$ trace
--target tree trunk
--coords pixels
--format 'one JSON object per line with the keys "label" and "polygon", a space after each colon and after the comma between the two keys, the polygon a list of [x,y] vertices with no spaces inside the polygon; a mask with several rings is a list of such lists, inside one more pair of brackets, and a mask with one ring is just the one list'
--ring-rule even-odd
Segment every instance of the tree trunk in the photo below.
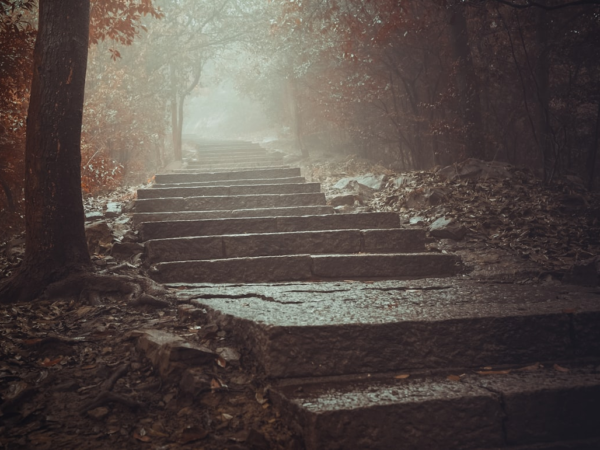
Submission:
{"label": "tree trunk", "polygon": [[25,257],[21,269],[0,292],[0,298],[4,302],[32,300],[49,284],[73,272],[89,269],[91,265],[85,234],[81,184],[81,159],[80,144],[88,45],[90,0],[39,0],[39,28],[34,53],[34,72],[27,120],[25,197],[26,201],[26,242]]}
{"label": "tree trunk", "polygon": [[546,12],[540,8],[536,13],[536,40],[538,51],[538,56],[535,67],[535,81],[537,85],[537,112],[536,116],[538,124],[539,143],[543,161],[544,180],[548,183],[552,179],[557,162],[556,157],[559,155],[554,155],[551,136],[549,109],[550,96],[549,89],[549,73],[548,36]]}
{"label": "tree trunk", "polygon": [[597,160],[598,151],[600,144],[600,98],[598,101],[598,108],[596,120],[594,137],[592,142],[590,148],[588,159],[589,174],[588,185],[588,189],[591,191],[594,187],[594,183],[595,171]]}
{"label": "tree trunk", "polygon": [[175,161],[182,161],[182,146],[180,134],[178,133],[179,125],[179,109],[177,91],[177,83],[174,65],[170,65],[171,90],[171,123],[172,135],[173,153]]}
{"label": "tree trunk", "polygon": [[9,185],[4,179],[0,170],[0,185],[4,191],[6,198],[8,206],[8,208],[11,212],[15,212],[16,209],[12,193]]}
{"label": "tree trunk", "polygon": [[469,43],[469,38],[466,20],[461,5],[453,7],[450,23],[454,56],[457,60],[456,79],[459,96],[461,118],[464,124],[469,130],[465,141],[466,149],[466,157],[485,158],[484,136],[479,91],[479,85],[473,65]]}

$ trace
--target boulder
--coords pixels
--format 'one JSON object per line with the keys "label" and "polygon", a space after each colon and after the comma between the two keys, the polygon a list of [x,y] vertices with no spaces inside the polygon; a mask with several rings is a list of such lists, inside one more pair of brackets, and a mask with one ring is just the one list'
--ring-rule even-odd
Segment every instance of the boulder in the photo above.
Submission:
{"label": "boulder", "polygon": [[138,243],[128,242],[122,243],[115,243],[112,248],[111,252],[111,256],[117,259],[123,260],[127,260],[138,254],[143,253],[145,249],[144,245]]}
{"label": "boulder", "polygon": [[339,180],[333,187],[342,190],[352,188],[353,183],[357,183],[363,186],[377,191],[382,189],[385,177],[385,175],[377,175],[369,173],[361,176],[353,177],[346,177]]}
{"label": "boulder", "polygon": [[106,206],[105,213],[105,217],[109,218],[113,218],[116,217],[121,214],[122,204],[117,202],[108,202]]}
{"label": "boulder", "polygon": [[163,380],[170,380],[181,375],[188,368],[207,364],[213,362],[216,357],[215,353],[205,347],[185,341],[182,337],[173,334],[158,330],[144,330],[136,332],[138,336],[137,349],[143,353],[157,369]]}
{"label": "boulder", "polygon": [[453,219],[442,217],[433,222],[429,229],[430,235],[436,238],[441,239],[450,239],[460,241],[465,237],[467,233],[467,229],[463,226],[459,224]]}
{"label": "boulder", "polygon": [[202,393],[211,391],[211,378],[205,374],[203,368],[191,368],[184,371],[179,385],[181,393],[195,397]]}
{"label": "boulder", "polygon": [[95,253],[102,254],[107,252],[111,249],[113,242],[112,230],[107,221],[99,221],[86,225],[85,229],[87,242],[90,253],[94,254]]}
{"label": "boulder", "polygon": [[334,207],[339,206],[346,205],[350,206],[354,205],[355,201],[355,195],[351,194],[347,194],[349,195],[340,195],[334,196],[329,199],[329,204]]}
{"label": "boulder", "polygon": [[475,180],[482,179],[491,179],[489,178],[500,179],[511,178],[511,174],[509,170],[510,165],[508,164],[496,161],[484,161],[471,158],[457,164],[446,167],[436,172],[437,176],[447,181],[458,179],[471,179]]}

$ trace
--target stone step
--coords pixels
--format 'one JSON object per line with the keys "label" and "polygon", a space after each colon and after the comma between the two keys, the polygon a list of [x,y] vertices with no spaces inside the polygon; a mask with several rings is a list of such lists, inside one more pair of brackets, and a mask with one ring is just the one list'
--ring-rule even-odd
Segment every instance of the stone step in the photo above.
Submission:
{"label": "stone step", "polygon": [[262,185],[273,184],[296,184],[305,183],[306,179],[303,177],[290,177],[288,178],[256,179],[248,180],[225,180],[201,182],[179,183],[165,183],[161,184],[157,183],[152,186],[154,188],[185,187],[223,186],[255,185],[254,184]]}
{"label": "stone step", "polygon": [[314,193],[320,193],[320,183],[304,183],[302,184],[278,184],[227,186],[193,187],[158,188],[158,187],[137,190],[138,199],[181,197],[212,196],[230,196],[247,195],[270,194]]}
{"label": "stone step", "polygon": [[253,218],[291,216],[305,215],[310,216],[335,214],[332,206],[322,205],[314,206],[291,207],[271,208],[243,209],[233,210],[201,211],[187,211],[167,212],[145,213],[135,213],[132,215],[134,224],[137,226],[145,222],[168,221],[203,220],[212,219],[247,218]]}
{"label": "stone step", "polygon": [[600,442],[600,374],[582,370],[572,373],[559,373],[551,369],[541,369],[533,373],[518,373],[494,376],[466,375],[458,383],[440,376],[398,380],[391,375],[378,381],[362,380],[352,383],[293,382],[284,384],[271,390],[270,397],[285,421],[303,436],[305,450],[359,450],[366,449],[389,450],[422,450],[513,448],[522,444],[529,449],[581,449]]}
{"label": "stone step", "polygon": [[269,163],[273,165],[281,164],[284,155],[274,155],[250,157],[248,156],[215,155],[214,157],[208,157],[204,156],[194,161],[188,161],[187,166],[191,168],[196,167],[201,167],[206,165],[210,165],[226,163],[231,164],[240,164],[249,163],[253,164],[262,163]]}
{"label": "stone step", "polygon": [[201,168],[183,169],[177,169],[173,170],[173,173],[181,173],[186,174],[190,173],[195,174],[195,173],[218,172],[245,171],[256,170],[267,170],[286,169],[291,168],[287,165],[274,165],[276,166],[259,164],[253,165],[249,164],[233,165],[225,163],[221,165],[205,166]]}
{"label": "stone step", "polygon": [[206,151],[194,153],[191,158],[188,162],[198,162],[205,159],[210,158],[224,158],[228,159],[235,158],[261,158],[266,157],[270,155],[265,149],[256,149],[254,150],[236,150],[222,151],[218,150],[210,151]]}
{"label": "stone step", "polygon": [[350,255],[297,255],[218,259],[202,261],[180,261],[159,263],[152,266],[150,273],[152,278],[162,283],[255,283],[325,279],[331,278],[338,279],[394,278],[406,279],[436,276],[450,276],[458,274],[460,259],[454,255],[427,253],[415,253],[411,254],[372,254]]}
{"label": "stone step", "polygon": [[217,259],[307,254],[315,255],[320,254],[396,253],[419,253],[425,251],[426,231],[417,229],[385,229],[381,230],[345,230],[242,234],[156,239],[146,241],[146,264],[176,261],[209,260]]}
{"label": "stone step", "polygon": [[225,143],[217,144],[219,143],[205,144],[196,144],[196,149],[197,147],[198,152],[214,150],[219,149],[217,150],[240,149],[253,149],[262,148],[259,143],[243,142],[236,143],[230,142],[232,143]]}
{"label": "stone step", "polygon": [[400,227],[399,215],[395,213],[334,214],[328,213],[328,215],[315,215],[284,217],[241,218],[229,218],[209,220],[199,220],[157,221],[142,223],[138,226],[140,240],[145,241],[152,239],[230,234],[261,233],[274,233],[304,231],[355,229],[391,229]]}
{"label": "stone step", "polygon": [[285,207],[320,205],[326,205],[325,195],[321,193],[300,193],[298,194],[279,194],[224,196],[211,196],[163,198],[139,199],[135,201],[135,212],[166,212],[189,211],[207,211],[222,210]]}
{"label": "stone step", "polygon": [[[514,364],[528,365],[538,361],[566,361],[578,358],[600,358],[600,300],[592,291],[570,286],[551,287],[481,283],[453,278],[449,279],[425,279],[410,281],[332,282],[190,288],[177,294],[207,311],[207,319],[239,337],[269,377],[310,377],[446,369]],[[308,257],[288,257],[254,258],[256,263],[242,264],[244,259],[160,264],[158,279],[186,282],[258,281],[260,270],[272,270],[273,278],[305,279],[309,276]],[[451,255],[425,254],[421,255],[380,255],[381,261],[390,258],[384,267],[397,268],[397,275],[408,274],[404,269],[423,275],[450,274],[457,258]],[[342,280],[351,280],[357,267],[366,275],[369,264],[358,255],[339,259],[315,256],[312,277],[323,276],[318,263],[321,257],[328,270],[326,276],[346,275]],[[346,263],[345,258],[355,258],[354,263]],[[388,271],[385,276],[395,276]]]}
{"label": "stone step", "polygon": [[169,183],[204,182],[231,180],[239,180],[262,179],[278,178],[301,177],[300,168],[279,168],[277,169],[257,169],[221,172],[180,173],[166,174],[157,174],[155,177],[155,182],[160,184]]}

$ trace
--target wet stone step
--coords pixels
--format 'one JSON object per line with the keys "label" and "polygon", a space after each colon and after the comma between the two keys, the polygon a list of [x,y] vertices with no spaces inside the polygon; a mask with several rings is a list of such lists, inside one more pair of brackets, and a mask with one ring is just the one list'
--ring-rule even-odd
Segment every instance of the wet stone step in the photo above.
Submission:
{"label": "wet stone step", "polygon": [[151,269],[151,277],[160,283],[199,283],[203,282],[216,283],[238,282],[242,283],[286,281],[337,278],[341,277],[345,279],[380,278],[411,279],[411,278],[452,276],[458,274],[460,259],[454,255],[426,253],[413,253],[409,254],[372,254],[350,255],[295,255],[254,257],[188,261],[164,262],[153,265]]}
{"label": "wet stone step", "polygon": [[137,226],[145,222],[172,221],[205,220],[210,219],[245,218],[277,217],[307,215],[305,216],[325,215],[334,214],[334,210],[331,206],[323,205],[309,206],[285,207],[227,210],[205,211],[187,211],[165,212],[143,213],[135,213],[132,215],[134,224]]}
{"label": "wet stone step", "polygon": [[304,177],[290,177],[288,178],[255,179],[247,180],[226,180],[202,182],[178,183],[154,184],[152,188],[184,187],[195,187],[218,186],[230,186],[247,185],[258,184],[262,185],[273,184],[299,184],[307,182]]}
{"label": "wet stone step", "polygon": [[273,194],[257,195],[223,196],[176,197],[172,198],[139,199],[135,201],[135,212],[205,211],[216,210],[249,209],[260,208],[283,207],[322,205],[326,203],[324,194],[320,193],[301,193],[297,194],[285,194],[277,195]]}
{"label": "wet stone step", "polygon": [[400,227],[399,215],[395,213],[366,213],[364,214],[336,214],[283,217],[241,218],[206,220],[192,220],[166,221],[141,223],[138,228],[142,241],[153,239],[230,234],[259,233],[270,233],[304,231],[355,229],[391,229]]}
{"label": "wet stone step", "polygon": [[177,169],[173,170],[173,173],[178,174],[196,174],[206,172],[225,172],[238,171],[261,170],[272,170],[289,168],[289,165],[250,164],[244,164],[234,165],[225,163],[221,165],[203,166],[202,168],[188,169]]}
{"label": "wet stone step", "polygon": [[[146,261],[150,264],[171,261],[184,261],[283,255],[305,254],[378,253],[416,253],[425,251],[426,230],[414,229],[397,229],[393,230],[354,230],[308,231],[285,233],[271,233],[241,234],[217,236],[175,238],[146,241]],[[315,270],[331,271],[329,267],[321,268],[323,262],[315,263]],[[361,261],[361,264],[376,264],[374,263]],[[345,266],[349,265],[350,261],[344,261]],[[356,273],[358,269],[351,268]],[[378,267],[378,271],[385,270]]]}
{"label": "wet stone step", "polygon": [[278,178],[297,177],[301,176],[300,168],[284,168],[282,169],[255,169],[224,172],[181,173],[167,174],[159,174],[155,176],[155,183],[174,183],[219,181],[226,180],[240,180],[259,179]]}
{"label": "wet stone step", "polygon": [[[271,284],[243,286],[207,286],[187,289],[178,293],[182,302],[189,298],[192,304],[206,309],[211,322],[236,335],[252,353],[268,377],[315,377],[364,373],[368,374],[414,370],[445,369],[516,364],[528,365],[538,361],[564,361],[579,358],[600,358],[600,301],[592,291],[570,286],[561,286],[560,293],[553,287],[489,284],[453,279],[424,279],[405,281],[348,282],[348,277],[339,282]],[[406,255],[406,262],[425,267],[426,256]],[[263,261],[280,259],[283,267],[285,257],[256,258],[255,270]],[[183,271],[185,263],[163,264]],[[212,282],[199,278],[179,281]],[[186,273],[180,278],[194,278],[193,273]],[[448,268],[453,264],[450,257],[445,263]],[[298,268],[289,275],[299,275]],[[202,267],[209,262],[197,262]],[[335,267],[343,268],[340,261]],[[237,269],[245,270],[241,263]]]}
{"label": "wet stone step", "polygon": [[320,193],[320,183],[303,183],[301,184],[287,184],[279,185],[275,184],[255,185],[225,186],[195,187],[160,188],[156,187],[148,189],[138,189],[138,199],[181,197],[208,196],[233,196],[246,195],[269,194],[313,193]]}
{"label": "wet stone step", "polygon": [[[361,449],[395,450],[399,448],[410,450],[506,448],[521,444],[543,443],[573,440],[600,437],[600,374],[586,373],[558,373],[549,369],[533,373],[518,373],[500,376],[488,376],[466,375],[460,382],[450,381],[441,377],[395,380],[391,374],[388,381],[372,382],[364,381],[353,384],[334,384],[285,383],[271,391],[271,397],[284,419],[303,435],[305,448],[309,450],[357,450]],[[541,448],[562,449],[579,447],[565,447],[553,445]]]}
{"label": "wet stone step", "polygon": [[187,167],[200,167],[204,165],[227,163],[233,164],[248,163],[258,163],[265,162],[273,164],[280,164],[283,157],[283,155],[271,155],[262,157],[258,156],[254,157],[242,156],[230,156],[216,155],[213,157],[205,157],[200,158],[196,161],[188,161]]}

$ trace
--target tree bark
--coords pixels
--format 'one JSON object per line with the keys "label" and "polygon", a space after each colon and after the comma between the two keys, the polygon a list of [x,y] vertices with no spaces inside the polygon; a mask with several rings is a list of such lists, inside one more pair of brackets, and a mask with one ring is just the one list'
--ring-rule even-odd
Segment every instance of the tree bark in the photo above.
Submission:
{"label": "tree bark", "polygon": [[0,292],[1,302],[24,301],[33,299],[41,293],[47,285],[75,272],[90,269],[91,263],[85,235],[81,183],[81,162],[80,141],[88,48],[90,0],[39,0],[39,28],[34,53],[34,72],[27,120],[25,204],[26,210],[26,242],[25,257],[20,270]]}

